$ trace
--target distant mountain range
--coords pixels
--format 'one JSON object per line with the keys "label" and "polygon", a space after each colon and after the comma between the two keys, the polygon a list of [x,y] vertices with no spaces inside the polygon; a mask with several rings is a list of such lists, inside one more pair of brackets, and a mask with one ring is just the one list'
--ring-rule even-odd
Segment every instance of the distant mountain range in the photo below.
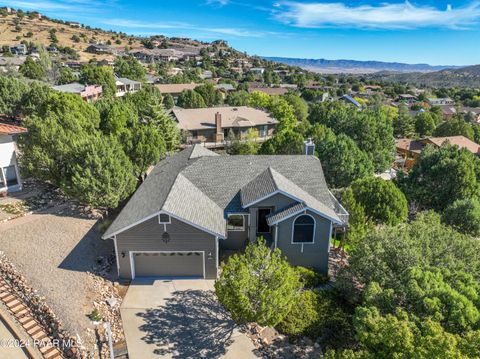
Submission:
{"label": "distant mountain range", "polygon": [[426,73],[438,71],[446,69],[456,69],[460,67],[456,66],[433,66],[426,64],[410,64],[394,62],[368,61],[344,60],[308,59],[277,57],[263,57],[264,59],[286,64],[292,66],[300,67],[310,71],[321,73],[339,73],[366,74],[384,71],[405,73],[414,72]]}
{"label": "distant mountain range", "polygon": [[447,69],[439,71],[426,73],[415,72],[413,73],[407,73],[379,72],[368,75],[370,77],[378,80],[402,83],[407,84],[412,84],[416,86],[437,87],[461,87],[480,88],[480,65],[474,65],[465,67],[453,69]]}

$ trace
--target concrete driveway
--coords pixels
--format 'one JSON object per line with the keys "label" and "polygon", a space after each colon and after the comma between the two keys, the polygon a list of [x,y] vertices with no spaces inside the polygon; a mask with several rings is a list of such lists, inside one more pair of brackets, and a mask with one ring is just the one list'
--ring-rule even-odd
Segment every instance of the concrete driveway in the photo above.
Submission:
{"label": "concrete driveway", "polygon": [[214,280],[190,279],[136,279],[131,284],[120,309],[127,343],[129,359],[171,358],[258,358],[254,353],[255,347],[249,338],[238,330],[235,324],[217,300],[213,288]]}

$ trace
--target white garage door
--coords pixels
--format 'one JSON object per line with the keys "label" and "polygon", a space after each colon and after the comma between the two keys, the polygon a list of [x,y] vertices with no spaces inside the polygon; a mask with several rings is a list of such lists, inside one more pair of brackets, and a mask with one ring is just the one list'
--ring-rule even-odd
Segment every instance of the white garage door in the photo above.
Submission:
{"label": "white garage door", "polygon": [[149,277],[153,276],[164,277],[204,277],[204,256],[203,252],[142,252],[140,253],[132,253],[133,266],[134,270],[133,277]]}

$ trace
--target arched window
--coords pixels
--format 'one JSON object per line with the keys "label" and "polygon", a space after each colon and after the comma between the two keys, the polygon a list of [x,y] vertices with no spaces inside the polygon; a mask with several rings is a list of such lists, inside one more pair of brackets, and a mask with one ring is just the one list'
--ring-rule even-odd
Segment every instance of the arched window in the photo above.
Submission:
{"label": "arched window", "polygon": [[295,219],[293,226],[293,234],[292,243],[313,243],[314,241],[315,225],[315,221],[313,217],[309,215],[301,215]]}

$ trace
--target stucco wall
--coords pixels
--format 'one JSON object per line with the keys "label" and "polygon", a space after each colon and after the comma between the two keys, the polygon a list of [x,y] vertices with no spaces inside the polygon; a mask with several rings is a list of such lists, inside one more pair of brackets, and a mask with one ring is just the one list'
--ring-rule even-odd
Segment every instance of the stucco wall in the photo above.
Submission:
{"label": "stucco wall", "polygon": [[[15,166],[18,180],[19,184],[15,186],[11,186],[8,190],[13,191],[21,190],[21,184],[16,157],[16,148],[15,143],[12,136],[6,135],[0,135],[0,169],[9,166]],[[6,190],[6,186],[2,189]],[[0,186],[0,190],[2,190],[1,185]]]}

